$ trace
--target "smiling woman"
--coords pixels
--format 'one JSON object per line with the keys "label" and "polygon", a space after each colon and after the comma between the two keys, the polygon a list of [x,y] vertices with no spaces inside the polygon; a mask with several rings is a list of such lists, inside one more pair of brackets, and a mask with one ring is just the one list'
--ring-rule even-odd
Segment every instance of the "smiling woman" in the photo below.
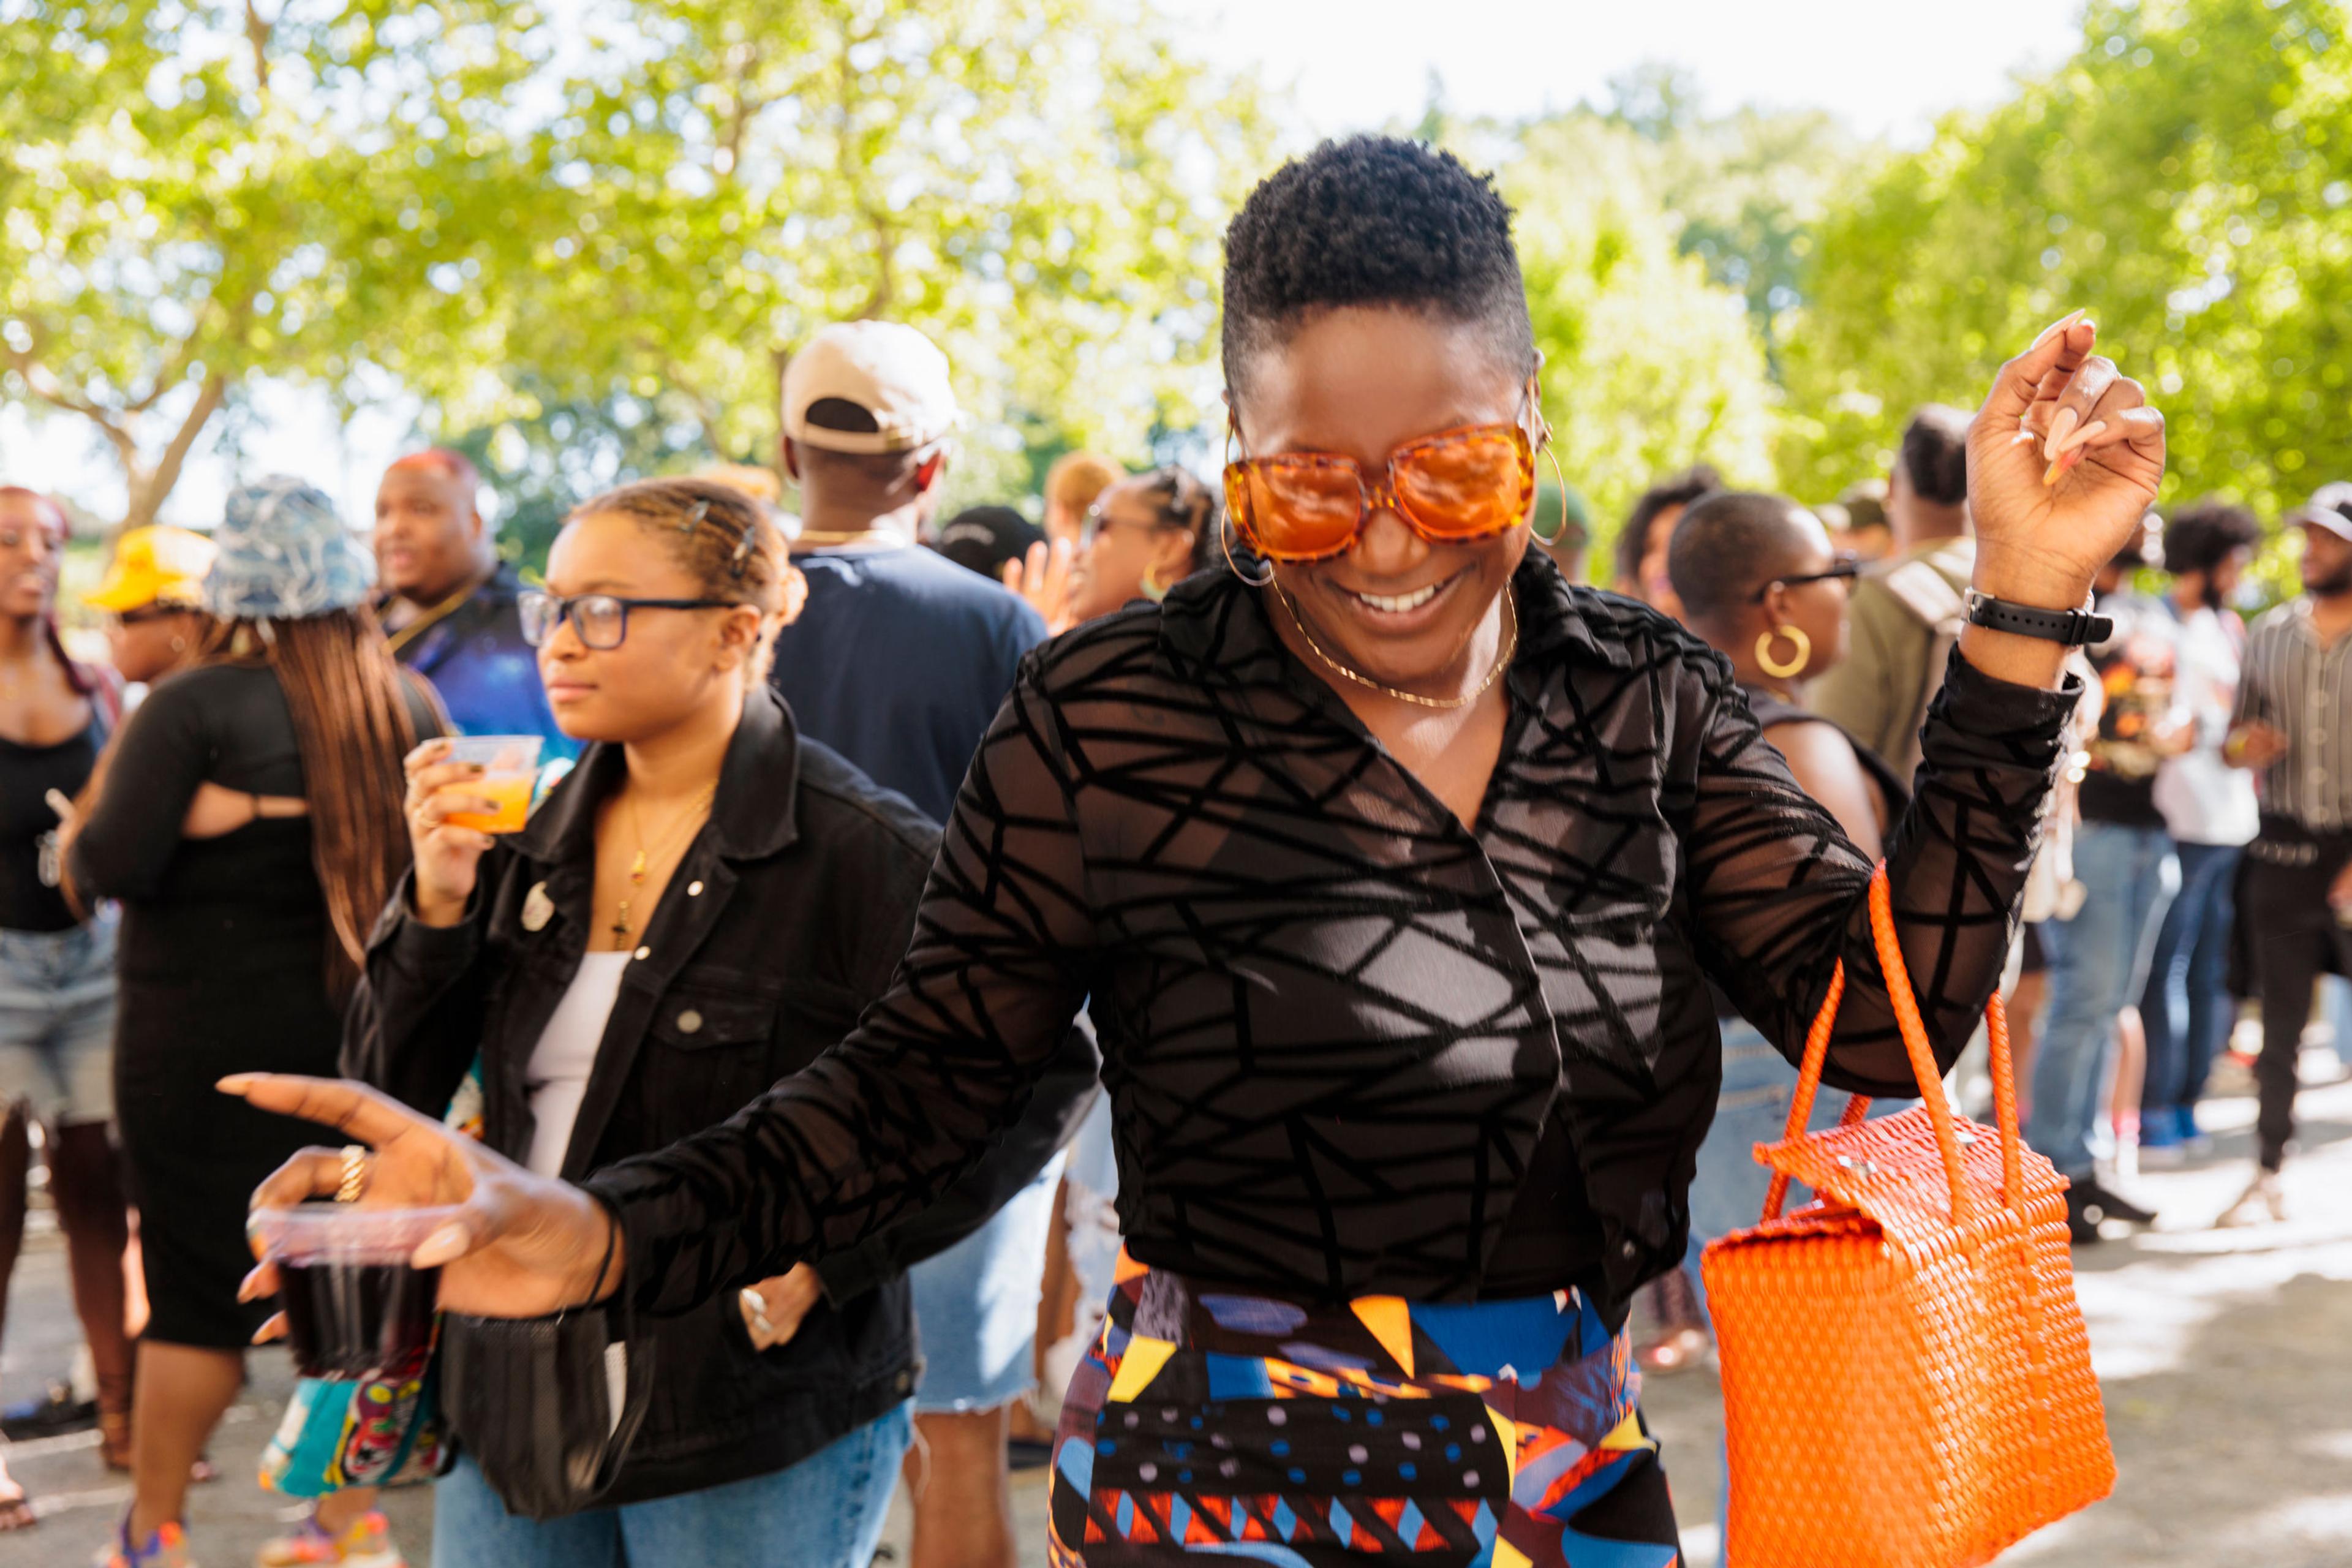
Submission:
{"label": "smiling woman", "polygon": [[[1166,1564],[1196,1552],[1315,1565],[1387,1561],[1665,1567],[1678,1557],[1663,1469],[1638,1412],[1622,1327],[1632,1291],[1680,1260],[1688,1222],[1686,1177],[1713,1110],[1720,1052],[1709,979],[1785,1053],[1793,1053],[1841,964],[1848,979],[1825,1081],[1865,1093],[1901,1093],[1911,1080],[1869,932],[1869,860],[1794,781],[1718,656],[1646,607],[1570,585],[1527,540],[1532,459],[1546,437],[1509,215],[1487,181],[1420,144],[1369,137],[1323,147],[1259,185],[1229,231],[1224,325],[1236,530],[1261,552],[1066,635],[1031,658],[966,780],[894,984],[840,1045],[719,1127],[570,1187],[536,1179],[349,1085],[240,1080],[236,1090],[375,1142],[378,1200],[462,1202],[462,1219],[422,1250],[452,1308],[521,1317],[620,1294],[635,1311],[667,1314],[920,1213],[1013,1123],[1082,1003],[1098,1026],[1121,1163],[1120,1220],[1129,1250],[1102,1341],[1074,1379],[1054,1452],[1054,1563]],[[1900,941],[1937,1052],[1949,1065],[1995,984],[2067,712],[2057,645],[1971,626],[1927,723],[1916,798],[1888,840]],[[2145,510],[2161,471],[2161,424],[2070,318],[2004,367],[1978,419],[1972,463],[1985,593],[2063,609]],[[2046,416],[2067,407],[2103,425],[2045,485]],[[264,1195],[298,1198],[334,1173],[320,1159],[289,1166]]]}

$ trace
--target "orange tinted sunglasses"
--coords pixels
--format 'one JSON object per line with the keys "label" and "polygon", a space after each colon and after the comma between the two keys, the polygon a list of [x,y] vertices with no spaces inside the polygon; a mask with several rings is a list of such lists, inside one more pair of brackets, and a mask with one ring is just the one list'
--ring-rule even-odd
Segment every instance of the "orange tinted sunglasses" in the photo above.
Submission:
{"label": "orange tinted sunglasses", "polygon": [[1307,562],[1336,556],[1350,547],[1374,510],[1389,510],[1430,543],[1460,543],[1500,533],[1527,521],[1535,490],[1535,452],[1524,427],[1516,423],[1458,428],[1422,437],[1394,450],[1384,470],[1370,477],[1356,459],[1336,454],[1297,453],[1229,462],[1223,475],[1230,518],[1251,551],[1268,561]]}

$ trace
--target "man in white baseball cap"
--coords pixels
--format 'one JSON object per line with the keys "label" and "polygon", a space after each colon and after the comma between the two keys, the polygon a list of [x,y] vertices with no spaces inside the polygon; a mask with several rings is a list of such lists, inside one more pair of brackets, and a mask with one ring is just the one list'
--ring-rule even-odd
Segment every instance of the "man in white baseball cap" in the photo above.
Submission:
{"label": "man in white baseball cap", "polygon": [[950,434],[960,421],[945,353],[914,329],[894,322],[868,321],[834,324],[820,331],[789,363],[783,378],[786,440],[838,453],[869,455],[927,451]]}
{"label": "man in white baseball cap", "polygon": [[[772,676],[804,735],[823,742],[942,823],[1025,653],[1046,637],[1043,620],[1015,595],[916,542],[938,506],[958,414],[946,356],[920,333],[898,322],[857,321],[824,328],[789,363],[783,378],[783,467],[800,487],[803,524],[792,557],[807,580],[806,607],[779,636]],[[914,1408],[927,1464],[909,1463],[917,1568],[1010,1568],[1014,1555],[1006,1456],[1008,1406],[1029,1391],[1048,1223],[1062,1162],[1059,1153],[1030,1180],[983,1166],[933,1213],[987,1213],[1008,1187],[1013,1194],[983,1226],[907,1271],[927,1365]],[[1097,1058],[1088,1039],[1075,1030],[1008,1146],[1061,1148],[1091,1102]]]}

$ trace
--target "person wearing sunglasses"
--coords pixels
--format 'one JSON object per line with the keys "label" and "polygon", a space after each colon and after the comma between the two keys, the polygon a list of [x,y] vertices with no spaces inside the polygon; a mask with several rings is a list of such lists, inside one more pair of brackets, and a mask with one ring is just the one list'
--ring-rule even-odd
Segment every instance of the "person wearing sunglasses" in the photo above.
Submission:
{"label": "person wearing sunglasses", "polygon": [[1078,537],[1079,550],[1070,575],[1069,612],[1073,625],[1087,622],[1139,600],[1158,603],[1175,584],[1215,560],[1218,509],[1214,491],[1189,470],[1171,465],[1124,479],[1106,489],[1087,510]]}
{"label": "person wearing sunglasses", "polygon": [[[1631,1293],[1684,1257],[1689,1167],[1714,1110],[1718,1035],[1708,979],[1793,1057],[1841,963],[1851,978],[1830,1048],[1833,1086],[1893,1095],[1911,1081],[1868,934],[1870,858],[1795,782],[1719,655],[1646,606],[1568,584],[1528,539],[1543,422],[1537,356],[1507,210],[1488,180],[1419,142],[1367,136],[1326,144],[1261,183],[1228,229],[1223,311],[1234,564],[1075,630],[1032,656],[965,782],[895,983],[843,1043],[719,1129],[570,1185],[539,1179],[358,1086],[238,1078],[224,1087],[366,1143],[370,1202],[453,1201],[461,1215],[418,1251],[451,1307],[518,1317],[585,1307],[664,1315],[919,1212],[1016,1120],[1064,1028],[1090,997],[1117,1131],[1125,1259],[1103,1336],[1074,1378],[1053,1456],[1053,1562],[1160,1564],[1281,1539],[1323,1563],[1499,1550],[1556,1566],[1585,1550],[1674,1561],[1674,1515],[1621,1337]],[[1900,931],[1940,1056],[1956,1058],[1996,980],[2072,692],[2054,689],[2091,574],[2145,508],[2162,470],[2161,422],[2069,317],[2002,367],[1978,422],[1981,607],[1931,717],[1917,799],[1888,839]],[[260,1195],[278,1203],[336,1185],[343,1161],[325,1151],[286,1166]]]}
{"label": "person wearing sunglasses", "polygon": [[[1831,814],[1853,847],[1874,860],[1884,853],[1889,831],[1909,802],[1909,789],[1887,764],[1833,722],[1801,706],[1802,684],[1836,665],[1846,650],[1845,605],[1859,563],[1835,554],[1818,516],[1784,497],[1720,490],[1691,506],[1673,534],[1667,567],[1689,628],[1727,658],[1767,742],[1780,752],[1799,788]],[[1723,1068],[1714,1123],[1702,1147],[1690,1194],[1692,1276],[1704,1243],[1757,1220],[1770,1174],[1751,1157],[1753,1145],[1780,1139],[1798,1077],[1767,1037],[1717,995]],[[1823,1096],[1814,1113],[1818,1125],[1831,1125],[1843,1109],[1838,1096]]]}
{"label": "person wearing sunglasses", "polygon": [[165,524],[127,531],[118,542],[105,577],[83,600],[105,615],[110,660],[126,684],[149,685],[194,660],[210,626],[201,604],[202,583],[216,552],[215,543],[203,534]]}

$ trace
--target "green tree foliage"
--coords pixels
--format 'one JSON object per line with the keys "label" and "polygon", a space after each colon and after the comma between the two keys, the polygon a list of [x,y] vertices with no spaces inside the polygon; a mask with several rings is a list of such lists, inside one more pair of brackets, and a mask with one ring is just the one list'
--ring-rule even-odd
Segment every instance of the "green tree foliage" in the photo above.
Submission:
{"label": "green tree foliage", "polygon": [[1545,353],[1545,403],[1566,477],[1597,507],[1603,548],[1625,510],[1654,476],[1704,458],[1740,483],[1769,483],[1773,394],[1741,294],[1710,279],[1702,260],[1681,252],[1675,226],[1662,203],[1655,147],[1637,131],[1592,113],[1578,111],[1513,128],[1501,146],[1464,137],[1471,157],[1499,153],[1501,188],[1517,212],[1517,229],[1538,347]]}
{"label": "green tree foliage", "polygon": [[1926,150],[1893,161],[1822,226],[1800,326],[1787,336],[1788,410],[1780,453],[1783,479],[1811,494],[1882,468],[1908,408],[1930,398],[1971,404],[1996,365],[2049,320],[2077,305],[2092,309],[2105,348],[2168,415],[2168,500],[2224,489],[2271,513],[2320,479],[2352,474],[2352,432],[2345,383],[2352,369],[2352,55],[2345,7],[2332,0],[2099,0],[2087,11],[2083,48],[2069,63],[1988,115],[1948,119]]}
{"label": "green tree foliage", "polygon": [[[517,196],[493,157],[490,121],[521,67],[529,12],[488,3],[409,10],[372,0],[320,9],[290,5],[272,22],[253,6],[191,1],[88,5],[0,0],[0,395],[85,420],[106,440],[128,489],[126,522],[152,521],[208,424],[249,374],[309,376],[335,386],[369,360],[401,372],[462,360],[481,311],[458,285],[480,263],[445,241],[448,224],[467,202],[505,207]],[[424,275],[436,259],[453,267],[436,289]]]}
{"label": "green tree foliage", "polygon": [[[1067,438],[1139,454],[1154,427],[1189,427],[1209,412],[1220,226],[1260,153],[1263,127],[1253,92],[1188,60],[1148,6],[1121,0],[644,0],[593,26],[560,88],[561,110],[530,137],[528,159],[554,195],[512,287],[530,302],[509,312],[506,360],[569,406],[634,397],[665,421],[693,423],[712,452],[758,463],[775,460],[779,373],[795,344],[828,321],[886,316],[922,328],[949,352],[967,408],[966,482],[1025,471],[1024,445]],[[510,378],[488,390],[528,421],[542,398]],[[451,410],[467,420],[498,409],[496,399]]]}
{"label": "green tree foliage", "polygon": [[1265,134],[1253,89],[1188,62],[1146,0],[583,0],[555,26],[534,9],[487,1],[0,0],[0,395],[87,419],[109,442],[130,491],[128,521],[151,521],[234,388],[257,373],[310,380],[351,401],[395,383],[428,399],[434,428],[551,439],[567,422],[695,429],[709,452],[772,460],[778,368],[795,342],[825,320],[887,314],[933,332],[953,357],[973,418],[971,468],[1015,469],[1030,439],[1091,439],[1138,451],[1150,431],[1195,424],[1212,405],[1217,232]]}

